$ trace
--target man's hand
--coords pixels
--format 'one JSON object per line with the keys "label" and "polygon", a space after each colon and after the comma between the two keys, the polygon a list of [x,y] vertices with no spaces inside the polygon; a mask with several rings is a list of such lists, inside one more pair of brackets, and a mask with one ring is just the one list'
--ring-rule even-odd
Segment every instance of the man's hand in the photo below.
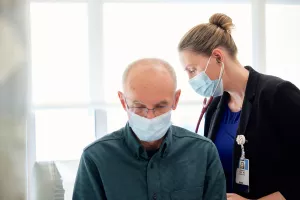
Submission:
{"label": "man's hand", "polygon": [[234,193],[227,193],[227,200],[247,200],[247,199]]}

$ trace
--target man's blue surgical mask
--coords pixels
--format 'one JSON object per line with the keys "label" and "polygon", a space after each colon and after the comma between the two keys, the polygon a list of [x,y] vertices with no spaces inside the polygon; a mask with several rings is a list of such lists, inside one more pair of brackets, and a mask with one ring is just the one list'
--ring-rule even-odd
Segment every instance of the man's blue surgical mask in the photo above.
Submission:
{"label": "man's blue surgical mask", "polygon": [[171,111],[168,112],[154,118],[150,119],[140,116],[128,110],[129,116],[129,124],[135,134],[139,139],[139,140],[149,142],[155,141],[160,139],[166,134],[172,123],[171,122]]}
{"label": "man's blue surgical mask", "polygon": [[224,64],[222,62],[222,67],[220,72],[219,79],[213,80],[210,79],[206,73],[207,68],[209,64],[211,57],[210,57],[206,65],[205,70],[201,72],[197,75],[196,76],[189,80],[189,83],[194,90],[196,92],[200,95],[206,97],[214,96],[215,97],[220,96],[224,93],[222,77],[224,68]]}

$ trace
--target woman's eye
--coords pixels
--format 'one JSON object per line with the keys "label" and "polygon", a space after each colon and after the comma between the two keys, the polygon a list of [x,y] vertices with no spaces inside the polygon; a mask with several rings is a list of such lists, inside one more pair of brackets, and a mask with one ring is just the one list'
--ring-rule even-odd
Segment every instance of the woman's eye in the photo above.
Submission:
{"label": "woman's eye", "polygon": [[194,69],[188,69],[188,71],[187,69],[188,73],[192,74],[196,72],[196,70]]}

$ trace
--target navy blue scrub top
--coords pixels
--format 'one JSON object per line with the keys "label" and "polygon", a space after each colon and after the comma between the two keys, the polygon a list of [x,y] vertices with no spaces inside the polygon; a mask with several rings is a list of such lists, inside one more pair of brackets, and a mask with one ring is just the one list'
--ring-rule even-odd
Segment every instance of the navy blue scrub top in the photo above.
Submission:
{"label": "navy blue scrub top", "polygon": [[234,144],[240,119],[240,111],[238,112],[232,112],[227,105],[221,121],[220,124],[218,132],[216,136],[215,143],[216,146],[220,157],[226,177],[227,187],[227,193],[230,193],[234,191],[232,191],[233,183],[233,152]]}

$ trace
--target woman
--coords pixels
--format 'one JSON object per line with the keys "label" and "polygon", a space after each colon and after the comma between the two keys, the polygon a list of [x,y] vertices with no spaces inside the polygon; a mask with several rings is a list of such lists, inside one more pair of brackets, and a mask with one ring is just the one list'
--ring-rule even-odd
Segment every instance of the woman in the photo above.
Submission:
{"label": "woman", "polygon": [[206,115],[204,135],[212,140],[218,149],[227,181],[227,199],[233,200],[238,199],[263,199],[267,200],[288,199],[300,199],[297,191],[300,178],[298,170],[290,167],[289,163],[294,159],[299,158],[300,134],[298,127],[300,123],[300,90],[289,82],[276,77],[262,74],[257,72],[249,66],[243,67],[237,59],[237,48],[231,35],[232,19],[223,14],[214,14],[207,23],[198,25],[187,32],[178,45],[181,60],[189,77],[189,82],[194,90],[199,94],[206,97],[213,96],[214,99],[208,108]]}

